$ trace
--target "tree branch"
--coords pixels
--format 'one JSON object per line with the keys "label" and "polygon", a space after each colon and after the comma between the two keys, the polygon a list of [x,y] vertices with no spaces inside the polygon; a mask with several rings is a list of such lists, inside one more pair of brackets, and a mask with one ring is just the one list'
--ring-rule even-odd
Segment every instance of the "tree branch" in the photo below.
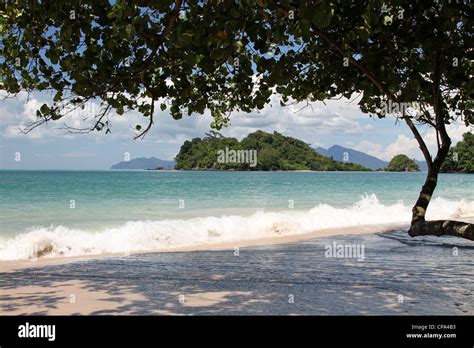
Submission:
{"label": "tree branch", "polygon": [[140,133],[136,136],[135,135],[134,140],[141,138],[142,140],[149,131],[151,128],[154,122],[153,118],[155,102],[155,99],[153,98],[151,103],[150,114],[149,122],[146,128]]}
{"label": "tree branch", "polygon": [[428,235],[433,235],[438,236],[448,235],[465,238],[474,241],[474,224],[464,222],[448,220],[438,220],[434,221],[419,221],[411,226],[408,234],[412,237]]}
{"label": "tree branch", "polygon": [[435,114],[436,122],[436,129],[437,133],[441,138],[441,145],[438,150],[437,156],[434,160],[434,165],[439,169],[442,165],[448,153],[451,144],[451,140],[447,132],[445,125],[444,115],[444,111],[442,107],[441,93],[440,86],[440,54],[439,49],[436,53],[435,63],[433,75],[433,82],[432,86],[433,90],[433,105]]}
{"label": "tree branch", "polygon": [[167,36],[169,35],[176,25],[179,13],[183,4],[183,0],[175,0],[175,4],[173,10],[170,12],[167,24],[162,32],[158,37],[153,37],[156,41],[156,47],[148,57],[143,61],[142,68],[146,69],[151,63],[151,62],[156,55],[160,47],[164,42]]}

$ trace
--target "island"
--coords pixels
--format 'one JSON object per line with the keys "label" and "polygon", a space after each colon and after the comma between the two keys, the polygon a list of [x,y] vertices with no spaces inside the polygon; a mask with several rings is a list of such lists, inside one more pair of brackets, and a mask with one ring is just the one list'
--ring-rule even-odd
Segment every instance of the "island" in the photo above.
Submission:
{"label": "island", "polygon": [[371,171],[366,167],[354,163],[337,161],[319,154],[304,141],[275,132],[272,134],[259,130],[249,134],[240,141],[235,138],[229,138],[214,133],[203,138],[197,138],[185,141],[176,157],[175,170],[218,170],[289,171],[301,170],[322,171]]}
{"label": "island", "polygon": [[420,171],[420,169],[418,165],[414,159],[410,159],[409,157],[404,154],[399,154],[395,156],[394,156],[386,168],[386,171],[393,172],[401,172],[405,171],[412,172],[416,172]]}

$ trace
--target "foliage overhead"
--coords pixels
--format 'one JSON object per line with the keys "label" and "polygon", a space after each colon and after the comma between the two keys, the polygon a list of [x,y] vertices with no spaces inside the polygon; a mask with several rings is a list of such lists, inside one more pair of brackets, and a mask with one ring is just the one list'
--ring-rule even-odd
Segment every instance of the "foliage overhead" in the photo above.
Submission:
{"label": "foliage overhead", "polygon": [[473,123],[473,33],[472,28],[473,6],[470,1],[375,0],[371,1],[299,1],[281,0],[203,1],[167,0],[116,1],[96,0],[86,4],[79,1],[33,1],[2,2],[0,6],[0,32],[2,39],[0,70],[3,80],[0,88],[12,93],[27,90],[51,91],[52,102],[38,109],[38,121],[59,120],[90,101],[101,103],[102,107],[83,130],[109,130],[109,115],[122,115],[128,110],[138,110],[145,118],[145,126],[137,125],[138,135],[144,135],[152,126],[155,109],[168,110],[176,120],[186,114],[210,112],[214,119],[212,126],[218,129],[227,124],[229,113],[234,110],[250,111],[263,108],[276,88],[282,97],[281,104],[297,100],[321,100],[341,95],[348,97],[359,92],[361,110],[385,117],[384,107],[389,100],[399,103],[419,103],[420,107],[415,116],[417,122],[434,126],[438,123],[432,109],[441,109],[444,124],[460,117],[467,125]]}
{"label": "foliage overhead", "polygon": [[[280,134],[276,132],[272,134],[261,131],[256,131],[239,141],[234,138],[207,137],[203,139],[197,137],[191,141],[185,141],[176,157],[176,164],[175,169],[182,169],[189,170],[194,169],[217,170],[254,170],[259,171],[282,170],[304,170],[327,171],[369,171],[369,169],[357,164],[339,162],[327,157],[320,155],[306,143],[300,140]],[[219,151],[233,150],[256,151],[255,166],[248,161],[240,161],[240,163],[219,161]]]}

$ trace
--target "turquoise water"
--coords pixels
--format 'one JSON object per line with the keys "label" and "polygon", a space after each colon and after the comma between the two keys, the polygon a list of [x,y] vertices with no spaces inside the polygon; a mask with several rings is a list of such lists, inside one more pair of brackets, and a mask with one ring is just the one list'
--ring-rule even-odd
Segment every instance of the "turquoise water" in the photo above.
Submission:
{"label": "turquoise water", "polygon": [[[392,204],[401,200],[408,205],[415,201],[424,179],[425,173],[407,173],[305,172],[248,172],[116,171],[0,171],[0,207],[2,235],[24,231],[33,226],[65,225],[69,227],[92,229],[102,226],[115,226],[129,221],[170,219],[184,219],[192,217],[219,216],[223,214],[249,214],[258,210],[271,211],[288,209],[292,199],[295,210],[311,209],[318,204],[323,203],[342,208],[356,203],[364,194],[374,194],[382,204]],[[470,201],[474,200],[474,175],[441,174],[435,196],[458,202],[463,198]]]}
{"label": "turquoise water", "polygon": [[[114,250],[122,250],[127,245],[134,245],[139,248],[155,242],[179,245],[191,240],[195,243],[205,241],[208,234],[222,239],[264,236],[269,232],[298,233],[330,227],[341,227],[409,221],[411,207],[417,197],[425,177],[425,173],[343,172],[256,172],[154,171],[0,171],[0,242],[10,240],[19,234],[30,233],[35,242],[60,238],[66,235],[77,243],[86,243],[90,249],[91,238],[87,233],[108,232],[101,237],[101,251],[108,250],[107,238],[121,236],[121,246],[114,246]],[[460,217],[474,215],[474,175],[442,174],[429,210],[434,216]],[[60,242],[67,248],[72,249],[70,240]],[[0,245],[0,258],[4,246]],[[219,219],[204,219],[212,216]],[[224,216],[238,216],[231,219]]]}

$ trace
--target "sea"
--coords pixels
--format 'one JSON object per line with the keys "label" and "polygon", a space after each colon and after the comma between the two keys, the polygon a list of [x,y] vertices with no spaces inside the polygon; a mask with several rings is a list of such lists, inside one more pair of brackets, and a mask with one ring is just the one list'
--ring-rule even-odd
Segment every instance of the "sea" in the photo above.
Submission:
{"label": "sea", "polygon": [[[75,256],[125,252],[163,250],[207,244],[249,240],[307,233],[330,228],[341,229],[352,227],[379,226],[382,230],[391,226],[409,225],[411,209],[418,196],[426,174],[422,172],[308,172],[168,171],[29,171],[1,170],[0,175],[0,260],[28,259],[40,255],[44,257]],[[474,215],[474,176],[469,174],[440,174],[438,184],[427,213],[427,219],[472,219]]]}

